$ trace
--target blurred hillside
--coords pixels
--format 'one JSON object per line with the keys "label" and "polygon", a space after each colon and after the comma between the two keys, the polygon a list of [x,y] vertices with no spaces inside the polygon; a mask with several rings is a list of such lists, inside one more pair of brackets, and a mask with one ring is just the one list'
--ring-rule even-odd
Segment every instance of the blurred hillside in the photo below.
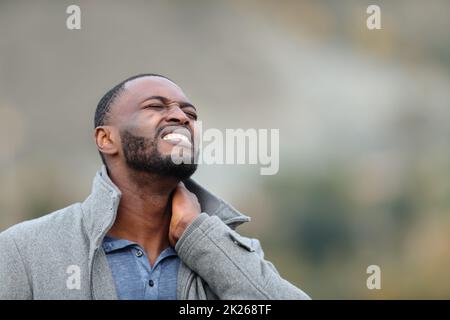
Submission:
{"label": "blurred hillside", "polygon": [[[205,126],[212,128],[280,128],[280,172],[274,176],[260,176],[258,166],[202,166],[194,178],[254,219],[252,223],[239,229],[242,233],[260,238],[267,257],[278,267],[281,274],[315,298],[368,298],[450,298],[450,124],[450,38],[450,2],[442,0],[358,1],[268,1],[264,0],[170,1],[77,1],[82,11],[82,30],[70,31],[65,28],[66,9],[73,1],[3,1],[0,8],[0,231],[22,220],[39,216],[85,198],[89,194],[92,179],[101,162],[92,141],[93,114],[98,100],[109,88],[130,75],[145,72],[162,73],[175,80],[197,106]],[[382,9],[382,30],[370,31],[366,28],[366,7],[377,3]],[[369,291],[366,287],[366,267],[372,264],[380,265],[382,272],[382,290]]]}

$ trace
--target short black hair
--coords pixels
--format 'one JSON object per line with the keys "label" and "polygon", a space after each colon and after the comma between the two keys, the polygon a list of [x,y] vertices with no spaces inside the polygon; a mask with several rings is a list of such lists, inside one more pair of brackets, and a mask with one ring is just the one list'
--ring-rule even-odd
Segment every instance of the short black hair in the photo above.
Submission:
{"label": "short black hair", "polygon": [[[107,91],[97,104],[94,120],[94,128],[104,125],[107,121],[108,115],[111,109],[113,103],[120,95],[124,89],[126,83],[135,79],[145,77],[161,77],[173,82],[173,81],[165,76],[159,74],[153,73],[145,73],[132,76],[122,81],[111,89]],[[107,165],[106,164],[105,159],[101,151],[100,154],[103,164]]]}
{"label": "short black hair", "polygon": [[106,93],[104,95],[100,100],[97,106],[95,114],[94,123],[94,128],[104,125],[106,122],[107,117],[110,110],[111,106],[117,97],[119,97],[121,93],[124,89],[126,83],[135,79],[145,77],[151,77],[151,76],[164,78],[173,82],[173,81],[165,76],[159,74],[153,73],[146,73],[144,74],[139,74],[128,78],[116,85]]}

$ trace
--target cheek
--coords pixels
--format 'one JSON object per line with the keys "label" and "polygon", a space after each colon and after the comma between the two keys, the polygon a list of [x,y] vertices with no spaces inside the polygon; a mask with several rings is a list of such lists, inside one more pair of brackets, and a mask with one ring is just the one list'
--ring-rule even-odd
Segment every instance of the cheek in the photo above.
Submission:
{"label": "cheek", "polygon": [[141,117],[133,119],[129,122],[128,126],[130,131],[131,131],[137,136],[143,137],[154,140],[158,134],[157,129],[158,122],[156,118],[156,117],[145,116],[141,116]]}
{"label": "cheek", "polygon": [[201,122],[195,121],[192,126],[191,128],[193,133],[193,139],[194,145],[198,145],[201,138],[202,132]]}

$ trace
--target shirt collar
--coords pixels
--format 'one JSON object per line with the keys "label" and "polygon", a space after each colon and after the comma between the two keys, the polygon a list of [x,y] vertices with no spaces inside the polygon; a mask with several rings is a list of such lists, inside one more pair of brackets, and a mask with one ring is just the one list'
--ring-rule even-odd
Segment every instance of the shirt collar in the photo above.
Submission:
{"label": "shirt collar", "polygon": [[[102,243],[102,246],[106,254],[110,253],[129,247],[136,247],[142,249],[138,244],[129,240],[124,239],[120,239],[109,236],[105,236]],[[177,256],[177,254],[173,247],[169,246],[161,252],[158,258],[158,261],[170,256]]]}
{"label": "shirt collar", "polygon": [[107,253],[113,252],[127,247],[133,246],[138,244],[131,241],[124,239],[119,239],[108,236],[105,236],[103,242],[102,241],[102,246],[106,254]]}

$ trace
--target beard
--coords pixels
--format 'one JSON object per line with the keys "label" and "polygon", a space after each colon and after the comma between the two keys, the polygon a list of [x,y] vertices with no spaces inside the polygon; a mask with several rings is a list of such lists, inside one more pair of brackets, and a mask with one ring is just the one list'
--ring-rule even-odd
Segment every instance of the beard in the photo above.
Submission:
{"label": "beard", "polygon": [[157,136],[153,139],[133,135],[128,131],[125,130],[120,133],[125,160],[128,166],[136,171],[140,171],[166,177],[174,177],[182,181],[188,179],[197,170],[197,163],[185,163],[175,164],[170,155],[165,156],[158,151],[157,142]]}

